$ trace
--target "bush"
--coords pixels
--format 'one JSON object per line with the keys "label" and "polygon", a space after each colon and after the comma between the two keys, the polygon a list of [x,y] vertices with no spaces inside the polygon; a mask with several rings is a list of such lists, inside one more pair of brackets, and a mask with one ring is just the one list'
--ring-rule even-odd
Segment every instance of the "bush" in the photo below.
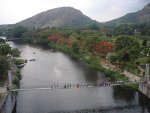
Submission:
{"label": "bush", "polygon": [[24,63],[24,60],[20,59],[15,59],[15,64],[18,65],[19,65]]}
{"label": "bush", "polygon": [[110,62],[113,63],[117,61],[118,60],[118,56],[116,55],[111,55],[110,58]]}
{"label": "bush", "polygon": [[18,69],[16,73],[16,75],[13,81],[13,83],[15,86],[19,86],[19,82],[21,78],[21,73],[19,69]]}

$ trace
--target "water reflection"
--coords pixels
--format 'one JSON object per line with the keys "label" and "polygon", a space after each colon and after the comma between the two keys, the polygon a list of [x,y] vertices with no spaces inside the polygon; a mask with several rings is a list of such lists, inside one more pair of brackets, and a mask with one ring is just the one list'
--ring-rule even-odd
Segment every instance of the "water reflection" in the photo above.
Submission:
{"label": "water reflection", "polygon": [[120,86],[115,86],[117,87],[113,87],[113,98],[117,100],[123,100],[124,101],[125,100],[127,102],[132,102],[135,98],[136,95],[134,94],[137,93],[133,90],[128,88],[129,89],[125,88],[124,88]]}
{"label": "water reflection", "polygon": [[141,111],[141,113],[145,113],[147,111],[150,113],[150,100],[142,94],[141,93],[137,93],[139,94],[139,103],[142,108]]}

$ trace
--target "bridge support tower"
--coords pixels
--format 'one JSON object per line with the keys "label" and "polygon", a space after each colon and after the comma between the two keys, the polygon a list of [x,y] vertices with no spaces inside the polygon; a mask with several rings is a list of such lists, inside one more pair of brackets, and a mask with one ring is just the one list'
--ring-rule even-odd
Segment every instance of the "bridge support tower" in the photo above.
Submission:
{"label": "bridge support tower", "polygon": [[149,64],[146,64],[145,73],[145,77],[144,77],[146,82],[149,82]]}
{"label": "bridge support tower", "polygon": [[12,77],[11,70],[9,70],[8,73],[8,85],[7,90],[9,90],[9,92],[12,88]]}

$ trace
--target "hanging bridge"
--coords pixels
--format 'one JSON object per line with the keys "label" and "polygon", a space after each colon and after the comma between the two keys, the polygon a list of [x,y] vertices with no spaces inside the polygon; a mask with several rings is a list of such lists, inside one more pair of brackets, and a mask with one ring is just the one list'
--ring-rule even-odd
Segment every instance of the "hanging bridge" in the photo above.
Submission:
{"label": "hanging bridge", "polygon": [[84,84],[83,82],[77,83],[58,82],[51,82],[47,80],[44,80],[40,78],[36,78],[28,76],[21,76],[24,77],[23,81],[20,82],[20,87],[18,88],[13,87],[11,75],[11,71],[8,72],[9,85],[8,86],[10,87],[7,87],[9,91],[15,92],[19,91],[23,91],[38,90],[48,90],[65,89],[69,89],[86,88],[95,88],[106,87],[121,86],[131,83],[143,83],[146,81],[108,81],[106,80],[93,82],[91,81],[86,81]]}
{"label": "hanging bridge", "polygon": [[[89,83],[79,83],[75,84],[69,83],[55,83],[51,84],[39,85],[41,84],[30,86],[32,85],[28,86],[20,86],[22,87],[18,89],[16,88],[10,87],[9,91],[15,92],[18,91],[23,91],[38,90],[49,90],[64,89],[68,89],[83,88],[95,88],[106,87],[119,86],[124,85],[129,83],[134,83],[132,82],[130,81],[131,82],[127,81],[129,82],[117,81],[112,82],[106,81],[100,81],[102,82],[91,83],[93,82]],[[138,82],[134,82],[135,83],[136,83]]]}

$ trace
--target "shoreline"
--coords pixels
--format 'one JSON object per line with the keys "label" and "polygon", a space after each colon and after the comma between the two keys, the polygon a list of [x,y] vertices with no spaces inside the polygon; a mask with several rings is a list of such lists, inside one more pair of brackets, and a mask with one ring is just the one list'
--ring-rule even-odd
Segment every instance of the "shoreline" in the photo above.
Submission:
{"label": "shoreline", "polygon": [[[96,57],[94,56],[95,59],[100,60],[98,61],[99,65],[95,66],[91,66],[89,62],[87,61],[91,59],[86,58],[90,56],[82,56],[80,57],[79,55],[73,54],[69,50],[67,51],[63,48],[64,47],[56,44],[52,44],[54,45],[49,44],[48,46],[52,47],[52,48],[60,50],[67,53],[71,56],[78,59],[79,60],[80,60],[86,63],[92,68],[98,71],[100,71],[105,74],[105,70],[111,71],[113,71],[109,73],[109,74],[106,72],[106,76],[107,78],[107,73],[109,78],[110,76],[108,75],[114,73],[115,73],[115,72],[120,74],[122,77],[124,76],[125,78],[121,78],[122,80],[126,78],[129,80],[130,81],[140,81],[141,78],[125,70],[122,72],[121,73],[119,68],[117,69],[115,65],[112,64],[107,62],[106,64],[104,61],[103,61],[98,57]],[[114,78],[119,80],[121,79],[119,78]],[[103,69],[100,69],[101,68]]]}

